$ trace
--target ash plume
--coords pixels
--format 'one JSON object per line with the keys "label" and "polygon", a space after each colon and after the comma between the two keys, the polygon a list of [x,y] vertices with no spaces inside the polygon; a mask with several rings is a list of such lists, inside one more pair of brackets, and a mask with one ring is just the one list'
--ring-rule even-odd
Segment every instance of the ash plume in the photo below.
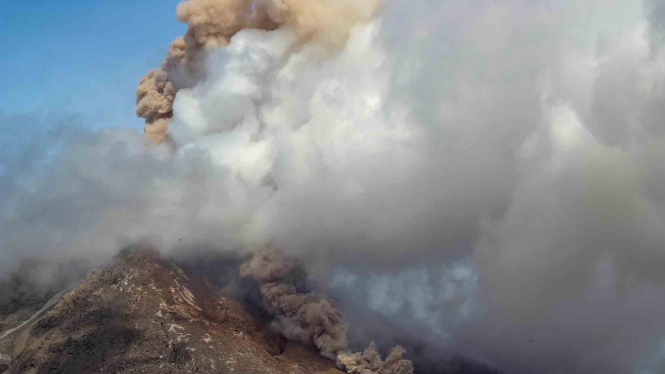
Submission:
{"label": "ash plume", "polygon": [[263,296],[265,308],[271,313],[280,318],[280,331],[287,337],[313,343],[323,354],[331,358],[336,358],[340,352],[347,350],[346,332],[347,326],[342,323],[341,315],[328,300],[324,300],[314,293],[300,293],[292,283],[288,282],[287,277],[293,276],[293,272],[298,269],[297,262],[287,260],[273,252],[254,255],[251,260],[240,267],[240,275],[253,278],[259,285]]}
{"label": "ash plume", "polygon": [[255,29],[268,31],[283,27],[293,30],[302,42],[315,39],[332,49],[338,49],[345,43],[352,25],[370,20],[378,6],[380,0],[372,0],[363,2],[319,0],[314,1],[292,0],[264,0],[260,1],[246,0],[186,0],[177,6],[177,19],[189,25],[186,35],[173,41],[165,60],[160,68],[151,70],[142,78],[136,93],[136,114],[146,121],[145,132],[152,141],[159,144],[170,139],[168,132],[168,125],[173,115],[173,102],[179,89],[193,86],[197,82],[205,79],[205,73],[201,72],[205,51],[217,47],[228,45],[232,37],[242,29]]}
{"label": "ash plume", "polygon": [[259,252],[240,267],[240,275],[254,279],[260,286],[264,306],[270,313],[279,318],[278,330],[288,338],[314,344],[324,355],[332,359],[336,359],[338,364],[350,374],[413,374],[413,363],[402,358],[406,350],[399,346],[393,347],[385,362],[381,358],[373,341],[363,353],[351,353],[347,341],[347,325],[342,322],[341,316],[331,301],[320,298],[316,293],[300,293],[289,279],[294,279],[299,268],[298,262],[284,258],[278,251]]}
{"label": "ash plume", "polygon": [[414,373],[413,365],[410,361],[402,359],[405,351],[401,346],[397,346],[393,347],[385,361],[382,360],[374,342],[373,342],[361,353],[355,353],[351,355],[344,355],[339,358],[340,362],[344,366],[347,373],[352,374],[410,374]]}

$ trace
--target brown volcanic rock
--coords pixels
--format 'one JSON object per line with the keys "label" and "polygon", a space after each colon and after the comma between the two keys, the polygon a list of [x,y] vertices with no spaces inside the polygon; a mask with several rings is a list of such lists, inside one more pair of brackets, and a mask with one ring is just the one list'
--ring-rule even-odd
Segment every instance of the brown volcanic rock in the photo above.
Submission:
{"label": "brown volcanic rock", "polygon": [[286,342],[268,329],[264,322],[249,314],[242,302],[233,300],[193,274],[188,274],[174,264],[160,259],[156,253],[145,249],[122,252],[112,263],[92,272],[81,284],[33,322],[0,341],[0,353],[7,353],[12,357],[8,373],[225,373],[252,374],[264,373],[323,374],[340,374],[333,362],[321,357],[314,348],[297,343]]}

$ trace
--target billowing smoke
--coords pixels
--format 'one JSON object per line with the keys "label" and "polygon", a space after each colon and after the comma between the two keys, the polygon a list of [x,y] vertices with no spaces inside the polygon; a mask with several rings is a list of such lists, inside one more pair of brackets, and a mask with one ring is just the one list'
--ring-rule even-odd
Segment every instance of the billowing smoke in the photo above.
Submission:
{"label": "billowing smoke", "polygon": [[[332,297],[346,324],[348,345],[358,350],[374,339],[380,352],[397,343],[407,348],[407,358],[463,355],[511,373],[658,373],[665,367],[665,277],[665,134],[663,102],[665,98],[665,7],[659,0],[463,1],[256,1],[190,0],[179,7],[177,15],[191,26],[185,38],[175,41],[162,68],[147,75],[139,89],[137,113],[148,120],[146,130],[158,146],[133,130],[65,131],[31,139],[33,152],[2,151],[0,170],[0,268],[26,255],[51,256],[112,255],[124,243],[148,237],[167,250],[186,248],[187,244],[237,251],[283,247],[285,258],[296,258],[308,272],[311,281]],[[370,348],[358,366],[371,366],[375,356]],[[288,322],[288,310],[274,310]],[[303,296],[289,288],[284,295]],[[318,325],[300,325],[305,332]]]}
{"label": "billowing smoke", "polygon": [[56,259],[25,258],[17,264],[11,271],[0,273],[0,329],[5,328],[3,318],[12,314],[23,312],[24,316],[29,316],[40,309],[42,305],[59,292],[72,285],[86,273],[90,265],[84,262],[73,259],[68,260]]}
{"label": "billowing smoke", "polygon": [[355,353],[351,355],[342,355],[339,359],[341,363],[349,374],[409,374],[414,372],[412,362],[402,359],[405,352],[401,346],[396,346],[392,348],[386,360],[382,360],[373,341],[368,348],[362,353]]}
{"label": "billowing smoke", "polygon": [[299,267],[298,262],[284,258],[279,252],[271,251],[256,254],[240,268],[240,275],[252,278],[259,284],[265,308],[279,319],[278,330],[288,338],[314,344],[324,355],[332,359],[336,359],[338,364],[350,374],[413,374],[413,367],[411,361],[401,359],[405,352],[401,346],[393,347],[386,361],[382,361],[373,341],[364,353],[351,353],[347,341],[347,325],[343,323],[340,314],[329,300],[321,299],[316,293],[300,293],[292,282],[297,278]]}
{"label": "billowing smoke", "polygon": [[343,324],[339,313],[328,300],[323,300],[317,295],[313,293],[300,293],[292,283],[288,281],[298,269],[298,263],[281,258],[277,253],[268,252],[255,255],[250,261],[242,265],[240,269],[240,275],[250,277],[256,281],[260,287],[266,309],[271,313],[279,318],[280,331],[290,338],[313,343],[323,354],[333,359],[348,349],[346,337],[347,326]]}
{"label": "billowing smoke", "polygon": [[170,45],[168,54],[162,66],[157,69],[150,70],[142,80],[136,94],[136,114],[146,120],[145,132],[155,143],[161,143],[169,139],[168,124],[173,114],[173,102],[178,89],[194,86],[198,82],[206,79],[206,70],[203,66],[206,55],[205,51],[228,45],[232,37],[242,29],[274,30],[281,26],[293,32],[301,43],[314,39],[328,49],[338,49],[344,45],[352,25],[369,20],[376,10],[379,0],[367,0],[363,2],[319,0],[314,1],[292,0],[189,0],[178,4],[177,16],[180,21],[189,25],[186,35],[178,38]]}

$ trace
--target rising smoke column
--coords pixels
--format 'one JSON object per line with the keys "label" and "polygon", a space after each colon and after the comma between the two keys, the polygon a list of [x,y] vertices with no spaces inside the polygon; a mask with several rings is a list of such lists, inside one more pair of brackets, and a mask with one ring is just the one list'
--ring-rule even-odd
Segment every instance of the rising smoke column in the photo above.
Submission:
{"label": "rising smoke column", "polygon": [[259,26],[263,24],[253,16],[252,1],[243,0],[215,1],[198,0],[183,2],[177,7],[177,16],[180,21],[188,23],[189,27],[186,35],[173,41],[166,58],[161,67],[149,71],[141,81],[136,93],[136,114],[146,120],[145,131],[154,142],[160,143],[168,139],[167,126],[173,114],[172,105],[178,90],[192,85],[205,77],[198,72],[202,50],[227,45],[231,37],[240,30],[249,26]]}
{"label": "rising smoke column", "polygon": [[183,88],[192,87],[197,82],[205,79],[204,63],[205,51],[227,45],[232,37],[242,29],[273,30],[281,26],[291,29],[296,33],[301,43],[316,39],[332,50],[342,48],[348,36],[349,28],[355,23],[368,21],[376,10],[380,0],[369,0],[361,2],[320,0],[313,1],[293,0],[187,0],[177,6],[177,19],[189,25],[186,35],[178,38],[171,44],[166,58],[161,67],[149,71],[142,79],[136,93],[136,114],[146,121],[145,131],[152,141],[159,144],[169,139],[168,125],[173,115],[173,104],[177,91]]}
{"label": "rising smoke column", "polygon": [[347,325],[342,322],[341,316],[332,303],[313,293],[300,293],[292,283],[300,266],[297,261],[286,259],[277,251],[257,253],[247,262],[240,267],[240,275],[252,278],[259,285],[263,299],[264,307],[280,320],[277,325],[280,332],[290,339],[295,339],[314,344],[324,355],[332,359],[336,359],[338,364],[350,374],[413,374],[413,366],[410,361],[402,359],[405,351],[401,346],[393,347],[386,361],[382,360],[373,341],[363,353],[352,353],[349,349],[347,341]]}
{"label": "rising smoke column", "polygon": [[[314,1],[281,1],[275,0],[260,2],[244,0],[188,0],[178,5],[177,14],[179,20],[189,25],[186,35],[173,41],[162,68],[150,71],[142,80],[137,91],[137,114],[146,119],[146,134],[157,144],[169,139],[168,125],[173,115],[173,104],[178,90],[187,86],[179,83],[172,76],[187,74],[194,83],[207,77],[205,71],[197,72],[204,63],[202,54],[206,49],[227,46],[234,35],[243,29],[273,30],[280,26],[292,29],[296,35],[295,46],[314,41],[332,52],[342,47],[349,35],[350,27],[360,22],[367,22],[376,10],[379,1],[374,0],[354,5],[350,2]],[[324,355],[337,360],[352,373],[367,372],[362,364],[364,355],[352,355],[348,348],[346,337],[347,326],[342,323],[340,314],[328,300],[321,299],[315,294],[300,294],[292,284],[279,281],[297,268],[297,264],[266,254],[255,256],[253,260],[241,268],[241,275],[250,276],[260,284],[266,309],[282,319],[281,331],[288,337],[312,342]],[[394,347],[385,365],[379,358],[373,364],[377,373],[387,374],[412,373],[413,369],[410,361],[400,360],[405,351],[400,347]],[[368,352],[376,349],[373,345]]]}

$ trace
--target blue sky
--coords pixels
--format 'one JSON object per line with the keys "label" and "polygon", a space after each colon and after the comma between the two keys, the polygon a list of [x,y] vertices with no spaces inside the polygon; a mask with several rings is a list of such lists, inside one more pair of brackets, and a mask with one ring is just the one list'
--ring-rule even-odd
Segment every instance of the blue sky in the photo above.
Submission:
{"label": "blue sky", "polygon": [[75,115],[89,128],[126,126],[141,129],[143,122],[134,115],[134,92],[141,78],[149,69],[160,65],[171,41],[186,31],[186,26],[176,21],[175,10],[178,0],[111,1],[107,0],[85,1],[5,0],[0,3],[0,132],[7,126],[15,126],[15,121],[2,121],[7,118],[19,115],[31,118],[49,118]]}

